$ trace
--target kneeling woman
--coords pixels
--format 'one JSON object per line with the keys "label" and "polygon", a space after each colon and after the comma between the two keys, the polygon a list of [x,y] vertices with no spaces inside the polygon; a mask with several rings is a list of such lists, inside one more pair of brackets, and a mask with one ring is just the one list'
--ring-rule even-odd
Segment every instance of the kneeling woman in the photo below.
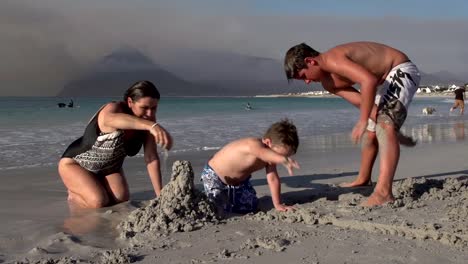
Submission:
{"label": "kneeling woman", "polygon": [[160,96],[156,87],[150,81],[140,81],[131,86],[126,92],[122,102],[111,102],[103,106],[92,118],[88,124],[83,136],[73,142],[63,154],[58,166],[59,173],[68,191],[68,200],[82,207],[91,208],[100,208],[129,200],[129,188],[122,167],[125,157],[136,155],[144,144],[144,159],[147,165],[147,169],[156,195],[159,196],[162,186],[160,164],[157,149],[157,143],[169,150],[172,145],[172,139],[169,133],[160,125],[156,121],[156,112]]}

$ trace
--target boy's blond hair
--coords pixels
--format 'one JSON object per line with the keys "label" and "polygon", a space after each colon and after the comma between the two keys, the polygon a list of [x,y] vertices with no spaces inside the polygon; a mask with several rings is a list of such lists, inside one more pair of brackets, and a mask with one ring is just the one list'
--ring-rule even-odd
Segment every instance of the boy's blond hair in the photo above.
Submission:
{"label": "boy's blond hair", "polygon": [[269,138],[272,142],[274,144],[289,146],[294,154],[296,153],[299,144],[299,140],[296,126],[292,122],[287,119],[284,119],[279,122],[277,122],[271,125],[262,138]]}

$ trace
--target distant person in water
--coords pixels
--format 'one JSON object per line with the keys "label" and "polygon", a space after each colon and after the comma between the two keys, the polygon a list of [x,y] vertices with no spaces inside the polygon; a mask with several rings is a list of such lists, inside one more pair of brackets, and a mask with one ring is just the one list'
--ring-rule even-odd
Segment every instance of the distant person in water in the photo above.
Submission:
{"label": "distant person in water", "polygon": [[466,87],[462,86],[457,88],[454,90],[455,98],[455,100],[453,105],[450,109],[450,113],[451,112],[458,108],[461,110],[459,111],[460,115],[463,115],[464,113],[464,108],[465,104],[464,102],[465,92],[465,88]]}
{"label": "distant person in water", "polygon": [[157,143],[166,149],[170,149],[172,145],[172,139],[170,135],[156,120],[156,113],[160,98],[160,94],[154,84],[148,81],[139,81],[130,87],[126,92],[122,101],[107,103],[94,115],[88,124],[83,136],[76,140],[67,148],[58,164],[58,170],[62,180],[68,190],[68,200],[72,203],[87,208],[99,208],[127,201],[129,197],[129,189],[122,166],[126,156],[133,156],[138,153],[142,145],[144,146],[144,158],[151,181],[156,195],[159,196],[162,187],[160,163],[157,148]]}
{"label": "distant person in water", "polygon": [[[359,174],[356,180],[341,186],[351,187],[365,185],[370,183],[372,169],[378,152],[380,149],[380,173],[377,184],[372,195],[361,205],[368,206],[381,205],[385,203],[395,201],[392,192],[392,185],[400,155],[401,134],[399,131],[407,116],[409,106],[418,87],[420,80],[420,74],[418,69],[403,52],[384,44],[363,41],[347,43],[334,47],[323,53],[318,52],[304,43],[295,46],[289,49],[285,55],[284,66],[287,78],[302,80],[307,84],[314,82],[320,82],[324,89],[343,98],[360,109],[360,115],[350,135],[354,143],[360,142],[362,147],[362,156]],[[356,84],[360,85],[360,92],[351,86]]]}

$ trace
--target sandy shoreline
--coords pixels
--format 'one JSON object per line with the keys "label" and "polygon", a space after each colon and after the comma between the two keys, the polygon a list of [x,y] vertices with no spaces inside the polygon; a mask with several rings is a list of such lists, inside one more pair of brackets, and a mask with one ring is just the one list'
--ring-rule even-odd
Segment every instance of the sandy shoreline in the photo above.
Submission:
{"label": "sandy shoreline", "polygon": [[[328,93],[324,93],[324,91],[315,91],[313,92],[299,93],[277,94],[256,95],[255,97],[260,97],[258,98],[266,97],[264,98],[277,97],[313,97],[311,98],[320,97],[329,97],[333,98],[338,96]],[[415,98],[432,98],[436,97],[447,98],[454,98],[454,93],[452,92],[436,92],[432,93],[419,93],[415,94]]]}
{"label": "sandy shoreline", "polygon": [[[15,263],[241,263],[443,263],[465,263],[468,256],[468,227],[467,223],[468,193],[466,182],[468,171],[465,155],[468,141],[420,144],[413,148],[402,148],[401,160],[394,185],[397,202],[392,205],[370,209],[362,209],[356,205],[370,193],[371,188],[341,189],[335,184],[353,179],[357,173],[359,158],[359,148],[345,148],[329,151],[301,149],[297,156],[303,168],[293,177],[282,176],[283,199],[287,203],[297,205],[296,213],[280,214],[271,209],[271,200],[263,172],[254,175],[252,182],[261,201],[261,212],[254,215],[232,217],[217,224],[208,222],[194,231],[169,233],[151,230],[143,241],[121,238],[121,231],[117,226],[124,221],[128,221],[132,211],[145,209],[152,197],[149,181],[139,159],[130,159],[125,165],[132,194],[131,202],[100,210],[69,213],[65,198],[66,193],[53,168],[31,169],[12,173],[1,187],[0,211],[2,219],[0,230],[0,262]],[[191,160],[197,185],[200,169],[212,152],[207,152],[200,156],[187,154],[170,157],[167,162],[169,167],[178,159]],[[374,168],[373,181],[377,176],[378,168]],[[37,178],[31,180],[31,173],[37,173]],[[151,225],[152,219],[140,221]]]}

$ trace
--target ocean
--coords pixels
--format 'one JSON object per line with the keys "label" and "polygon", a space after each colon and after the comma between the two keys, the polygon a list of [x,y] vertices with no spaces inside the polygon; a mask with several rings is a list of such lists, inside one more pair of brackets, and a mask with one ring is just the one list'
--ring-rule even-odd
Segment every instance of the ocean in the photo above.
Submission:
{"label": "ocean", "polygon": [[[260,137],[271,124],[284,118],[292,120],[298,129],[301,147],[319,150],[353,147],[348,136],[359,115],[359,111],[341,98],[317,97],[310,98],[302,97],[162,97],[157,114],[158,122],[170,132],[174,139],[174,145],[169,155],[186,152],[200,152],[216,150],[234,139],[251,136]],[[56,104],[62,102],[67,103],[71,98],[43,97],[0,97],[0,171],[37,167],[48,167],[56,165],[62,153],[71,142],[83,134],[86,124],[94,113],[105,103],[114,100],[121,100],[117,97],[101,98],[74,98],[74,108],[59,108]],[[406,123],[402,129],[404,133],[411,135],[423,144],[441,141],[454,141],[464,139],[466,134],[464,127],[468,119],[468,115],[460,116],[456,113],[448,113],[454,99],[441,97],[416,98],[413,100]],[[436,108],[435,115],[427,116],[422,114],[422,109],[429,106]],[[248,102],[252,107],[251,111],[244,108]]]}

